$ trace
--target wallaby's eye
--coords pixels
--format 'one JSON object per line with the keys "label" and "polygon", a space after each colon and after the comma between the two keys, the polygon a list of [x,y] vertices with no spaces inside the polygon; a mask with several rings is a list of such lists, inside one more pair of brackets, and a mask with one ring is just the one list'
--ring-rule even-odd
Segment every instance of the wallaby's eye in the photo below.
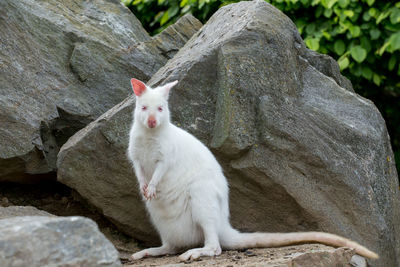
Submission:
{"label": "wallaby's eye", "polygon": [[147,110],[147,106],[142,106],[142,110],[144,111]]}
{"label": "wallaby's eye", "polygon": [[163,111],[163,109],[160,105],[160,107],[158,107],[158,111],[161,112]]}

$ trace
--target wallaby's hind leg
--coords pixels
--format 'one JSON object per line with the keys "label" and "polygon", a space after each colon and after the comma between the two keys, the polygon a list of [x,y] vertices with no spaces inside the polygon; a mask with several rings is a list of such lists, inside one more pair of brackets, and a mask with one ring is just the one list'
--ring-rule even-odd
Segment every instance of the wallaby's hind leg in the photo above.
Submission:
{"label": "wallaby's hind leg", "polygon": [[[217,228],[220,222],[221,210],[219,205],[213,205],[218,202],[218,192],[212,190],[207,192],[207,194],[204,193],[204,188],[212,188],[215,186],[214,182],[205,183],[207,182],[196,185],[192,185],[190,194],[191,198],[191,210],[193,223],[199,226],[203,232],[204,240],[204,247],[200,248],[191,249],[179,256],[180,260],[184,261],[196,259],[202,256],[213,256],[220,255],[222,250],[220,245],[218,232]],[[203,177],[199,177],[199,181],[203,179]],[[201,175],[205,175],[203,172]]]}
{"label": "wallaby's hind leg", "polygon": [[205,238],[205,242],[204,247],[200,248],[191,249],[180,255],[179,258],[182,261],[193,260],[198,258],[202,256],[213,256],[220,255],[222,250],[221,249],[218,238],[218,235],[216,231],[213,226],[209,226],[207,227],[202,227],[203,229],[204,234]]}
{"label": "wallaby's hind leg", "polygon": [[168,245],[161,245],[163,246],[145,249],[133,254],[131,257],[133,260],[137,260],[146,257],[152,257],[165,255],[170,254],[175,254],[177,251],[172,247]]}

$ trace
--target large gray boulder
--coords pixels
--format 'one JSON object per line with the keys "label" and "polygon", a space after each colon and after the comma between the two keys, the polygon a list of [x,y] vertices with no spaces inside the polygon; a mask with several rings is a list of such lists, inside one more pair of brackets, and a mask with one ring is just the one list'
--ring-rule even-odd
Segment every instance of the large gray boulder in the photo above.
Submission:
{"label": "large gray boulder", "polygon": [[117,0],[67,1],[1,0],[0,5],[0,35],[1,39],[0,58],[0,181],[31,181],[29,174],[40,174],[55,171],[56,159],[59,149],[69,137],[128,96],[130,90],[126,85],[132,75],[146,81],[201,27],[201,23],[191,16],[186,17],[165,32],[151,39],[131,12]]}
{"label": "large gray boulder", "polygon": [[[340,74],[338,65],[329,57],[307,50],[292,21],[264,0],[238,3],[221,8],[147,84],[153,86],[177,79],[179,83],[173,90],[169,100],[173,121],[196,136],[212,150],[222,165],[230,184],[231,216],[233,225],[243,231],[290,231],[319,230],[335,233],[355,240],[380,254],[381,260],[370,262],[371,266],[398,266],[400,262],[400,197],[394,160],[384,120],[372,102],[354,93],[350,83]],[[58,180],[76,190],[102,211],[125,231],[145,241],[152,241],[154,235],[146,235],[151,230],[138,195],[135,177],[125,155],[134,100],[132,96],[116,106],[70,139],[60,151]]]}
{"label": "large gray boulder", "polygon": [[92,220],[81,217],[56,217],[34,216],[21,216],[0,220],[0,266],[35,266],[39,267],[44,266],[121,266],[117,251],[98,229],[97,225]]}

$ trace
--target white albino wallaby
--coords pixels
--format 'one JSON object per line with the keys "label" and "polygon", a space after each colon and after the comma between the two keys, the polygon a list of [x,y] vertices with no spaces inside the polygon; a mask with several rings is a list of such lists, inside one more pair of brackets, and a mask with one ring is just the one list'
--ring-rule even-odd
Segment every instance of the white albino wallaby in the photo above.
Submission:
{"label": "white albino wallaby", "polygon": [[229,221],[228,186],[221,167],[209,149],[191,134],[177,127],[170,122],[170,116],[168,106],[168,98],[170,89],[177,84],[177,81],[152,89],[139,80],[131,79],[131,83],[136,97],[136,105],[134,113],[134,120],[130,133],[128,156],[132,163],[151,219],[162,240],[162,246],[143,250],[132,255],[133,260],[149,256],[157,256],[169,254],[175,254],[185,248],[193,248],[180,255],[180,259],[184,261],[198,258],[202,256],[212,256],[221,254],[221,247],[225,249],[232,249],[262,247],[273,247],[306,242],[316,242],[336,246],[342,246],[354,248],[358,254],[370,258],[378,258],[378,255],[357,243],[339,236],[327,233],[316,232],[274,233],[242,233],[232,228]]}

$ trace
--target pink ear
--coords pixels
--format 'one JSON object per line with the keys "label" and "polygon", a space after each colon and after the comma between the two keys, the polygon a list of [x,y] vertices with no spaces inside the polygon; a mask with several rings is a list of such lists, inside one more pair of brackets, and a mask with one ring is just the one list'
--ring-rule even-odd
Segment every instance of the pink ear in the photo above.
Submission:
{"label": "pink ear", "polygon": [[140,96],[146,91],[146,87],[144,83],[139,80],[132,78],[131,80],[131,84],[134,92],[136,96]]}

